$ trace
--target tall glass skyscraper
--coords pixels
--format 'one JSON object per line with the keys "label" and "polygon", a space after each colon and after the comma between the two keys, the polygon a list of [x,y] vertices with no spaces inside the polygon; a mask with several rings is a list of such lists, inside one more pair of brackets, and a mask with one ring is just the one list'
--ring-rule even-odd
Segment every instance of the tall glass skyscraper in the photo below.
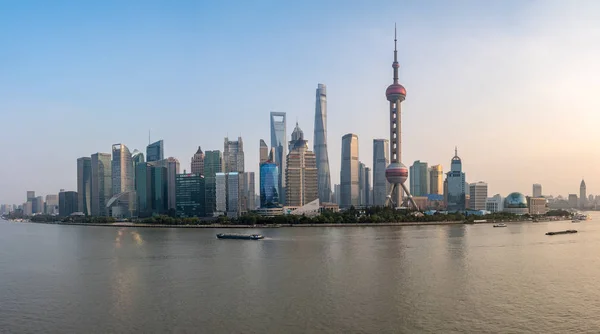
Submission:
{"label": "tall glass skyscraper", "polygon": [[77,160],[77,184],[78,206],[78,211],[86,215],[91,215],[91,204],[92,182],[92,176],[91,157],[82,157]]}
{"label": "tall glass skyscraper", "polygon": [[151,162],[163,160],[164,158],[164,149],[163,140],[160,140],[155,142],[148,145],[146,150],[146,154],[147,162]]}
{"label": "tall glass skyscraper", "polygon": [[451,164],[451,171],[447,173],[446,183],[445,187],[447,192],[446,196],[447,200],[447,207],[448,211],[464,211],[466,207],[465,173],[462,172],[462,162],[457,153],[457,149],[455,149],[455,155],[452,159]]}
{"label": "tall glass skyscraper", "polygon": [[340,174],[341,186],[341,197],[340,195],[341,202],[340,207],[344,208],[355,207],[359,205],[359,183],[358,136],[354,134],[347,134],[342,137],[341,170]]}
{"label": "tall glass skyscraper", "polygon": [[[286,169],[287,148],[286,125],[286,112],[271,112],[270,115],[271,143],[271,148],[275,150],[274,162],[278,165],[280,171],[285,171]],[[285,202],[285,191],[286,183],[284,173],[280,172],[278,183],[280,201]]]}
{"label": "tall glass skyscraper", "polygon": [[132,156],[130,150],[124,144],[116,144],[112,146],[112,193],[115,195],[125,192],[135,191],[134,178],[134,173]]}
{"label": "tall glass skyscraper", "polygon": [[176,212],[179,217],[201,217],[205,216],[205,179],[203,175],[199,174],[178,174],[176,178],[176,199],[177,207]]}
{"label": "tall glass skyscraper", "polygon": [[265,162],[260,165],[260,204],[261,208],[277,207],[280,205],[278,189],[279,175],[279,170],[277,164],[273,162]]}
{"label": "tall glass skyscraper", "polygon": [[314,152],[316,157],[318,176],[318,193],[320,202],[330,202],[332,193],[327,144],[327,103],[326,86],[323,84],[318,84],[316,91],[315,122],[314,125]]}
{"label": "tall glass skyscraper", "polygon": [[410,184],[410,191],[413,196],[426,196],[429,192],[430,174],[429,176],[428,163],[426,162],[421,162],[417,159],[410,168],[409,176]]}
{"label": "tall glass skyscraper", "polygon": [[226,137],[224,141],[224,149],[223,158],[225,166],[225,172],[237,172],[241,173],[244,172],[244,157],[243,142],[240,136],[237,141],[231,141]]}
{"label": "tall glass skyscraper", "polygon": [[165,214],[167,210],[167,168],[154,166],[152,163],[139,163],[136,167],[136,187],[137,203],[138,217],[149,217],[155,214]]}
{"label": "tall glass skyscraper", "polygon": [[213,216],[216,209],[217,202],[216,193],[216,173],[223,173],[223,161],[221,153],[218,149],[213,151],[206,151],[204,161],[205,183],[205,212],[207,216]]}
{"label": "tall glass skyscraper", "polygon": [[389,141],[386,139],[373,139],[373,195],[372,204],[375,206],[384,206],[386,203],[386,199],[390,189],[390,185],[387,181],[385,174],[385,171],[389,163]]}
{"label": "tall glass skyscraper", "polygon": [[107,216],[108,214],[106,207],[107,203],[112,196],[112,178],[111,155],[107,153],[96,153],[91,156],[92,181],[91,183],[92,187],[91,204],[91,216]]}

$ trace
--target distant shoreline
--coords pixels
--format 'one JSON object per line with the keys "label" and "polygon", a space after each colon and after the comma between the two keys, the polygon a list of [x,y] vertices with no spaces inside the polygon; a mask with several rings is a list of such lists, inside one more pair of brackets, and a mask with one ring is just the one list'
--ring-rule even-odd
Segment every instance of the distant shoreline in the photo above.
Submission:
{"label": "distant shoreline", "polygon": [[[192,225],[175,225],[153,224],[140,224],[124,222],[120,222],[107,224],[81,223],[53,222],[40,222],[22,221],[22,223],[47,224],[52,225],[67,225],[84,226],[107,227],[112,227],[155,228],[268,228],[283,228],[322,227],[386,227],[396,226],[400,227],[405,226],[424,226],[447,225],[467,225],[490,224],[496,223],[491,221],[486,222],[470,223],[465,223],[461,221],[424,222],[376,223],[363,223],[341,224],[289,224],[267,225],[232,225],[228,224]],[[504,222],[509,224],[516,223],[534,223],[530,221],[514,221],[510,222]],[[539,223],[567,221],[565,220],[557,221],[544,221]],[[10,223],[15,221],[7,220]]]}

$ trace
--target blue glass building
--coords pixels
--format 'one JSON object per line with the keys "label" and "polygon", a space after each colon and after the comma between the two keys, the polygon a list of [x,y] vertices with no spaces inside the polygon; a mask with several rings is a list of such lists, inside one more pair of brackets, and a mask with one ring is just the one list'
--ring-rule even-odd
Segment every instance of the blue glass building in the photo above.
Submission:
{"label": "blue glass building", "polygon": [[452,159],[451,164],[451,171],[446,174],[447,194],[447,211],[464,211],[466,208],[466,200],[465,177],[465,173],[462,172],[462,160],[457,156],[457,151],[455,148],[455,155]]}
{"label": "blue glass building", "polygon": [[138,217],[148,217],[157,214],[166,214],[167,210],[167,169],[163,167],[156,167],[149,163],[141,163],[136,166],[136,189],[137,201]]}
{"label": "blue glass building", "polygon": [[182,217],[205,217],[205,179],[203,175],[199,174],[176,174],[176,208],[177,216]]}
{"label": "blue glass building", "polygon": [[280,206],[280,198],[278,189],[279,181],[279,169],[276,162],[265,162],[260,165],[260,202],[261,208],[265,208],[274,207]]}
{"label": "blue glass building", "polygon": [[147,162],[151,162],[163,160],[164,158],[164,149],[163,140],[159,140],[159,141],[152,143],[147,146],[146,152],[146,156]]}

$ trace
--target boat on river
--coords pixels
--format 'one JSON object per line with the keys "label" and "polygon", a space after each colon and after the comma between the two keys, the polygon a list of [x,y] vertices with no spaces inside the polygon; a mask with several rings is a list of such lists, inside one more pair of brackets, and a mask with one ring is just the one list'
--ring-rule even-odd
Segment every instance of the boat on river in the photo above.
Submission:
{"label": "boat on river", "polygon": [[216,235],[218,239],[229,239],[250,240],[257,240],[264,239],[264,236],[260,234],[248,234],[228,233],[220,233]]}
{"label": "boat on river", "polygon": [[503,223],[497,223],[499,224],[494,224],[493,227],[507,227],[507,225]]}
{"label": "boat on river", "polygon": [[567,234],[576,233],[579,231],[575,230],[563,230],[565,231],[548,232],[547,231],[546,235],[552,235]]}

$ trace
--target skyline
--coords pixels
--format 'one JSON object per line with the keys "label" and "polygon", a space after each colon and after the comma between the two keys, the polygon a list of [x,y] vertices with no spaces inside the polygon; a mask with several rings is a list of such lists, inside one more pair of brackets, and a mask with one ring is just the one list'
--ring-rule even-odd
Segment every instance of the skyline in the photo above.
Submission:
{"label": "skyline", "polygon": [[[76,159],[98,152],[109,153],[111,145],[121,143],[145,153],[148,128],[152,130],[152,141],[164,139],[166,157],[174,156],[188,172],[190,161],[199,146],[206,150],[223,150],[223,138],[241,136],[245,143],[246,170],[258,173],[259,140],[270,138],[268,118],[271,111],[285,112],[290,121],[285,131],[290,134],[296,119],[307,135],[313,133],[314,113],[314,88],[319,82],[328,86],[328,144],[332,185],[339,183],[342,134],[353,133],[359,137],[359,159],[371,167],[373,139],[388,138],[388,108],[383,91],[390,84],[394,21],[398,22],[398,53],[401,80],[409,97],[403,104],[403,163],[409,167],[415,160],[442,165],[447,173],[456,144],[469,182],[488,182],[490,194],[518,191],[529,195],[533,183],[541,183],[545,194],[577,194],[582,175],[591,194],[600,185],[600,176],[594,175],[600,164],[591,144],[600,138],[592,126],[598,118],[593,112],[600,104],[593,99],[595,78],[590,74],[600,69],[595,61],[600,55],[600,48],[589,42],[598,36],[600,6],[591,2],[561,5],[546,1],[495,3],[490,9],[469,0],[452,6],[437,1],[428,2],[431,13],[418,4],[387,4],[405,9],[396,16],[359,5],[349,5],[331,20],[324,20],[321,30],[299,19],[309,14],[302,10],[289,17],[282,15],[245,31],[238,29],[245,24],[260,21],[262,3],[239,22],[232,19],[213,28],[219,32],[213,36],[194,24],[193,10],[186,14],[186,8],[209,7],[191,3],[185,8],[159,7],[155,2],[140,12],[134,3],[118,14],[106,12],[113,2],[104,4],[81,5],[61,13],[59,5],[40,18],[41,8],[26,17],[40,21],[30,27],[24,19],[27,4],[14,4],[0,12],[0,31],[16,32],[10,36],[0,33],[9,51],[0,55],[0,101],[9,113],[3,115],[1,141],[11,143],[3,150],[6,161],[0,168],[0,203],[21,203],[27,190],[35,190],[37,194],[57,194],[59,189],[76,190]],[[89,20],[77,32],[66,29],[82,18]],[[323,13],[309,13],[320,18],[334,10],[331,3],[322,5]],[[246,88],[233,97],[227,87],[232,84]],[[99,6],[98,16],[77,16]],[[115,26],[103,31],[107,17],[114,19]],[[233,11],[233,18],[242,17],[243,5]],[[208,55],[199,44],[216,49]],[[506,177],[507,159],[514,172]],[[222,18],[224,7],[212,10]],[[309,3],[292,5],[306,10]],[[553,21],[559,14],[562,22],[557,26]],[[353,21],[359,11],[365,11],[359,20]],[[451,6],[450,16],[441,15]],[[139,17],[127,24],[135,12]],[[315,139],[308,135],[310,148]],[[144,32],[134,23],[143,23]],[[235,113],[236,122],[231,122],[231,113]],[[538,175],[542,165],[545,175]]]}

